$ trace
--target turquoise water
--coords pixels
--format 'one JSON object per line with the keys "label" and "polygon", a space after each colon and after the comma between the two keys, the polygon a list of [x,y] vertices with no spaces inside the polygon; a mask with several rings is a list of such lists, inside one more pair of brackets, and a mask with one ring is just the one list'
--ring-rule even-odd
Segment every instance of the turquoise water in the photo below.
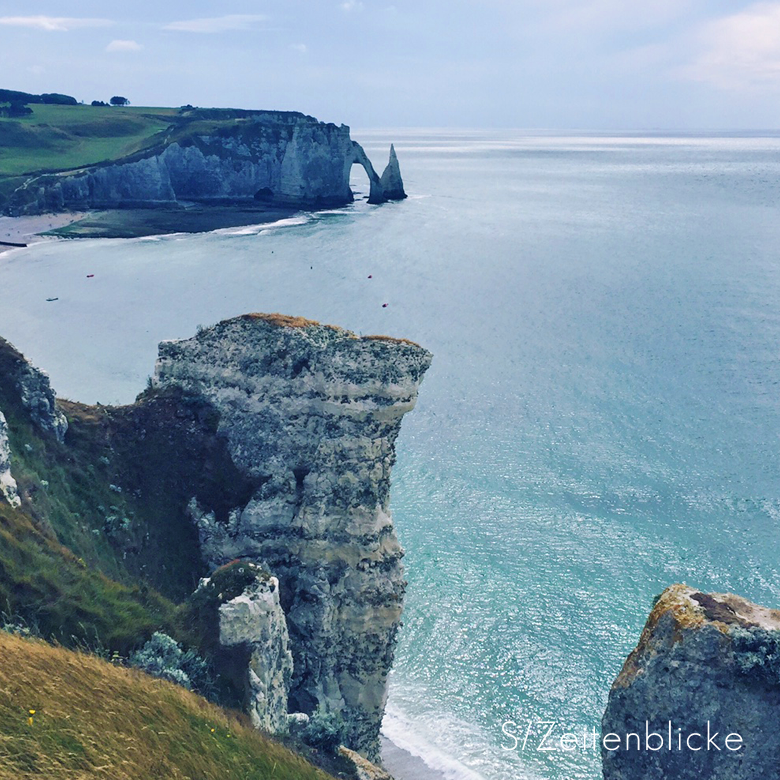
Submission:
{"label": "turquoise water", "polygon": [[253,310],[298,314],[365,332],[416,339],[436,355],[415,411],[405,421],[394,475],[393,512],[407,555],[409,590],[385,728],[390,737],[458,778],[598,778],[595,752],[505,751],[501,724],[512,719],[522,731],[529,718],[555,721],[563,728],[597,728],[610,684],[638,637],[654,595],[673,582],[739,593],[770,606],[780,606],[778,523],[780,496],[780,138],[651,137],[397,132],[356,135],[376,162],[394,139],[411,198],[376,209],[364,203],[267,228],[140,241],[62,242],[0,256],[3,297],[0,331],[50,372],[58,393],[86,401],[130,401],[151,373],[158,340],[192,335],[197,325]]}

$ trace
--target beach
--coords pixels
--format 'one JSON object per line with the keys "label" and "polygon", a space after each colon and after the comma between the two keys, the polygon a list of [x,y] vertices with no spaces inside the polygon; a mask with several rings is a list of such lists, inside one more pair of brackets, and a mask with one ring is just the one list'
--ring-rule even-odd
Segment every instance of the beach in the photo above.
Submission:
{"label": "beach", "polygon": [[230,228],[274,223],[295,215],[299,211],[294,208],[248,204],[234,205],[194,206],[182,209],[121,209],[86,212],[73,212],[15,217],[0,216],[0,253],[19,244],[28,245],[53,238],[136,238],[177,233],[199,233]]}
{"label": "beach", "polygon": [[401,748],[385,737],[381,737],[381,746],[382,762],[385,769],[393,776],[394,780],[446,780],[446,776],[441,772],[431,768],[420,758]]}
{"label": "beach", "polygon": [[4,244],[24,244],[28,245],[42,241],[49,240],[48,236],[40,235],[49,231],[63,228],[86,217],[84,213],[72,212],[74,213],[50,214],[16,217],[0,216],[0,253],[13,247],[4,246]]}

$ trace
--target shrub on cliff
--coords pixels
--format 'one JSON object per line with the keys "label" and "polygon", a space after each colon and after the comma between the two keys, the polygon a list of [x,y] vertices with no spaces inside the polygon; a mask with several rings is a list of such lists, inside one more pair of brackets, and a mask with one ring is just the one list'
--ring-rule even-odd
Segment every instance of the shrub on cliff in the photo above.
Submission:
{"label": "shrub on cliff", "polygon": [[338,747],[344,742],[345,732],[345,725],[342,719],[338,714],[318,708],[312,715],[308,724],[302,732],[301,737],[306,744],[332,755],[336,754]]}
{"label": "shrub on cliff", "polygon": [[191,649],[185,651],[173,638],[162,632],[155,632],[142,649],[134,653],[130,659],[130,664],[153,676],[178,684],[185,688],[199,693],[209,699],[214,687],[207,663]]}

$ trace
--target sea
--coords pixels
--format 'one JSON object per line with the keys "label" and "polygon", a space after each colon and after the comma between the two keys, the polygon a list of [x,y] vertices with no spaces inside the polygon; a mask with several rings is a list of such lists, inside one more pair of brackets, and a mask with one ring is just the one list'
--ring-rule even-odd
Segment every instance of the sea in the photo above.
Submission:
{"label": "sea", "polygon": [[[737,593],[767,606],[780,607],[780,135],[771,133],[701,134],[405,130],[352,131],[380,169],[394,141],[410,198],[402,202],[370,207],[364,171],[353,168],[356,202],[349,207],[299,215],[272,225],[134,240],[50,241],[0,255],[0,332],[48,372],[59,395],[87,402],[130,403],[153,371],[157,343],[248,311],[280,312],[340,325],[361,334],[386,334],[418,341],[435,355],[414,411],[404,419],[392,484],[392,511],[405,554],[408,590],[384,726],[385,736],[451,780],[591,780],[600,777],[599,753],[592,746],[611,684],[637,640],[656,594],[680,581],[704,590]],[[557,737],[565,731],[581,735],[574,749],[563,750]]]}

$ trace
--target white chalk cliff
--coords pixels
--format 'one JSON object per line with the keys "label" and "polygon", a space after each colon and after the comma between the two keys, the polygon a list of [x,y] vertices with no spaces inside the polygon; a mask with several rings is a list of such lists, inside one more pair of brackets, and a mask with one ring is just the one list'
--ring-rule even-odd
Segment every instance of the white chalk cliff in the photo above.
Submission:
{"label": "white chalk cliff", "polygon": [[5,210],[12,215],[31,214],[53,211],[116,208],[176,208],[193,203],[205,205],[267,204],[298,207],[326,207],[350,203],[354,199],[349,184],[352,164],[363,165],[371,183],[370,203],[405,198],[396,153],[391,151],[390,164],[380,180],[362,148],[350,138],[349,126],[322,123],[309,116],[292,112],[239,112],[227,110],[202,111],[207,122],[193,121],[174,128],[157,144],[122,159],[67,172],[32,176],[24,181],[10,197]]}
{"label": "white chalk cliff", "polygon": [[401,550],[389,511],[390,471],[395,459],[395,443],[403,415],[412,410],[431,355],[414,343],[381,337],[359,337],[342,329],[278,315],[246,315],[201,331],[192,339],[161,343],[153,384],[158,389],[177,387],[204,397],[219,413],[218,435],[225,437],[234,464],[258,485],[247,504],[234,507],[226,522],[217,521],[211,507],[192,505],[191,514],[198,527],[203,555],[213,569],[238,558],[258,562],[277,579],[293,656],[289,711],[325,710],[339,713],[347,724],[346,744],[374,760],[378,753],[378,735],[387,694],[387,680],[401,617],[404,587]]}

